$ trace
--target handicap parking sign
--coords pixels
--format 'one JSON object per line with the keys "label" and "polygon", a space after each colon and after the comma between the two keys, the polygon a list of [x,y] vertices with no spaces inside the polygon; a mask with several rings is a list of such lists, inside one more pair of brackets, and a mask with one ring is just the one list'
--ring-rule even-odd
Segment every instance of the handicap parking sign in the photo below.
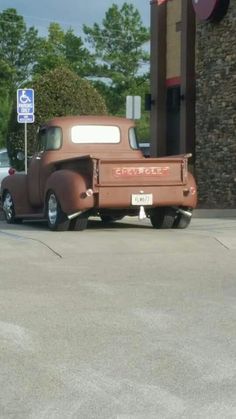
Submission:
{"label": "handicap parking sign", "polygon": [[34,114],[34,90],[32,89],[18,89],[17,92],[17,113],[23,115],[30,115]]}

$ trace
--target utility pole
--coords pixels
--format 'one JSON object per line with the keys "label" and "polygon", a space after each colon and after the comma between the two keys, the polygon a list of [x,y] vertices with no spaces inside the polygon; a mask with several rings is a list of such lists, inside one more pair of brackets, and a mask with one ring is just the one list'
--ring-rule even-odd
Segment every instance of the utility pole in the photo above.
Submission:
{"label": "utility pole", "polygon": [[150,5],[151,3],[151,116],[151,156],[153,157],[166,155],[167,144],[166,143],[166,33],[167,7],[166,0],[151,0]]}
{"label": "utility pole", "polygon": [[196,21],[194,9],[191,1],[182,0],[181,36],[181,104],[180,127],[180,153],[190,153],[194,154],[195,146],[195,43]]}

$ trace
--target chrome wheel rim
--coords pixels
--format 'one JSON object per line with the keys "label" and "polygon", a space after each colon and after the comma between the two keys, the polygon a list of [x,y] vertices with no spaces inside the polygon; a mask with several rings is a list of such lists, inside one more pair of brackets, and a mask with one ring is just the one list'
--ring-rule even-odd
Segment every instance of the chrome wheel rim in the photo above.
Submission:
{"label": "chrome wheel rim", "polygon": [[57,200],[54,194],[51,194],[48,201],[48,218],[51,225],[55,225],[56,223],[57,218],[58,214],[58,205]]}
{"label": "chrome wheel rim", "polygon": [[3,206],[3,210],[5,214],[5,216],[7,220],[11,220],[13,216],[13,203],[12,198],[10,194],[11,193],[7,193],[4,198]]}

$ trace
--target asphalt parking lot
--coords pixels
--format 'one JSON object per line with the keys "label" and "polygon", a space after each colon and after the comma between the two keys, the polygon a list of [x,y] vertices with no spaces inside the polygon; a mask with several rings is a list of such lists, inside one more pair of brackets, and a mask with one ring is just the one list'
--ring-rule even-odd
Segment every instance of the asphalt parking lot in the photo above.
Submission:
{"label": "asphalt parking lot", "polygon": [[236,415],[236,217],[208,218],[194,218],[188,230],[153,230],[147,220],[140,222],[136,219],[126,218],[121,222],[105,226],[97,219],[90,220],[87,231],[79,232],[51,233],[44,224],[27,223],[16,226],[0,222],[0,419],[163,419],[172,418],[233,419]]}

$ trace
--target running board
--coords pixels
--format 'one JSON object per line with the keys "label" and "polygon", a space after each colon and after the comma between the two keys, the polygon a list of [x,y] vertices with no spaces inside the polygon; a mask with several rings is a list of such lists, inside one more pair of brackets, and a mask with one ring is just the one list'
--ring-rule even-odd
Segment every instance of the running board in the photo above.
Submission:
{"label": "running board", "polygon": [[16,215],[16,219],[33,220],[31,219],[37,220],[46,221],[45,214],[43,213],[38,213],[34,214],[30,213],[31,214],[24,214]]}

